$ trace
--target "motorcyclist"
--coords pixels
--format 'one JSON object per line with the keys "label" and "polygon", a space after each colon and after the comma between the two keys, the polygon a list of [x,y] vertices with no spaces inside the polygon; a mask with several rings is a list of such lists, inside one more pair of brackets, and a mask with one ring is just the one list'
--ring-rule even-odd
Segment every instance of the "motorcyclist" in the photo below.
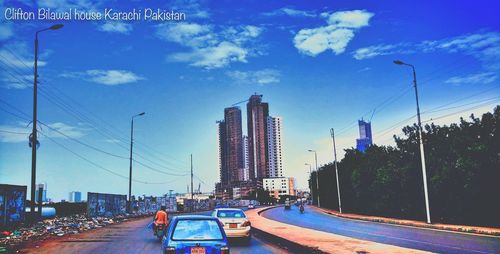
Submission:
{"label": "motorcyclist", "polygon": [[154,218],[154,225],[153,223],[154,228],[153,229],[156,235],[158,225],[163,225],[167,226],[168,222],[168,215],[166,211],[166,206],[161,206],[160,210],[158,211],[157,212]]}

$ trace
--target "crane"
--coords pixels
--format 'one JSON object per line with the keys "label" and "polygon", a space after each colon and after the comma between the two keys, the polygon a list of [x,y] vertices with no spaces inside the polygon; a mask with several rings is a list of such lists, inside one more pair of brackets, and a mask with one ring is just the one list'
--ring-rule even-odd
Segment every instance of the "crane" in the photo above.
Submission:
{"label": "crane", "polygon": [[[247,102],[251,99],[247,99],[233,104],[230,106],[236,106],[243,103]],[[259,96],[262,98],[264,96],[262,95],[258,95]],[[257,95],[257,94],[258,93],[254,93],[254,95]]]}

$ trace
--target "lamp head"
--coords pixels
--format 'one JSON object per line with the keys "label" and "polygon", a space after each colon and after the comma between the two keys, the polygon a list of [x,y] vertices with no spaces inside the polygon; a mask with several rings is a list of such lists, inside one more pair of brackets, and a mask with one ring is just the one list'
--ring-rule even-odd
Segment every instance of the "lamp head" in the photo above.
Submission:
{"label": "lamp head", "polygon": [[48,29],[53,30],[57,30],[63,27],[65,25],[61,24],[57,24],[52,26]]}
{"label": "lamp head", "polygon": [[395,64],[402,65],[405,63],[400,60],[395,60],[393,61]]}
{"label": "lamp head", "polygon": [[138,114],[138,116],[142,116],[145,115],[145,112],[142,112]]}

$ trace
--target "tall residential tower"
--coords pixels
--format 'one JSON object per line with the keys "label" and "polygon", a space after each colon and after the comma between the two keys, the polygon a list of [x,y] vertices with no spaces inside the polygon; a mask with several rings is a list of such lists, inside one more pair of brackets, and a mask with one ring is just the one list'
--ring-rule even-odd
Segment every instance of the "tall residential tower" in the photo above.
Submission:
{"label": "tall residential tower", "polygon": [[247,119],[249,150],[249,177],[251,181],[257,179],[260,183],[264,177],[266,177],[268,163],[267,152],[267,118],[269,114],[269,110],[268,103],[262,103],[262,95],[252,95],[247,104]]}
{"label": "tall residential tower", "polygon": [[283,175],[282,137],[282,118],[278,117],[268,116],[267,119],[268,146],[268,170],[266,176],[271,178],[278,177],[282,177]]}

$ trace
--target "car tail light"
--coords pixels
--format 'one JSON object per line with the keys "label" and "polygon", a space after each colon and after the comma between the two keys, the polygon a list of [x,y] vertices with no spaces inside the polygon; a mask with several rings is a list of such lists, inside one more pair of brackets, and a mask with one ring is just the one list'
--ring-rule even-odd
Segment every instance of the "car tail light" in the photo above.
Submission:
{"label": "car tail light", "polygon": [[165,250],[165,254],[174,254],[176,253],[176,249],[173,247],[167,247]]}
{"label": "car tail light", "polygon": [[225,247],[221,247],[220,251],[221,249],[221,252],[219,253],[224,254],[230,254],[229,248],[226,246]]}
{"label": "car tail light", "polygon": [[241,224],[241,227],[244,227],[251,226],[250,220],[249,222],[248,220],[244,222]]}

